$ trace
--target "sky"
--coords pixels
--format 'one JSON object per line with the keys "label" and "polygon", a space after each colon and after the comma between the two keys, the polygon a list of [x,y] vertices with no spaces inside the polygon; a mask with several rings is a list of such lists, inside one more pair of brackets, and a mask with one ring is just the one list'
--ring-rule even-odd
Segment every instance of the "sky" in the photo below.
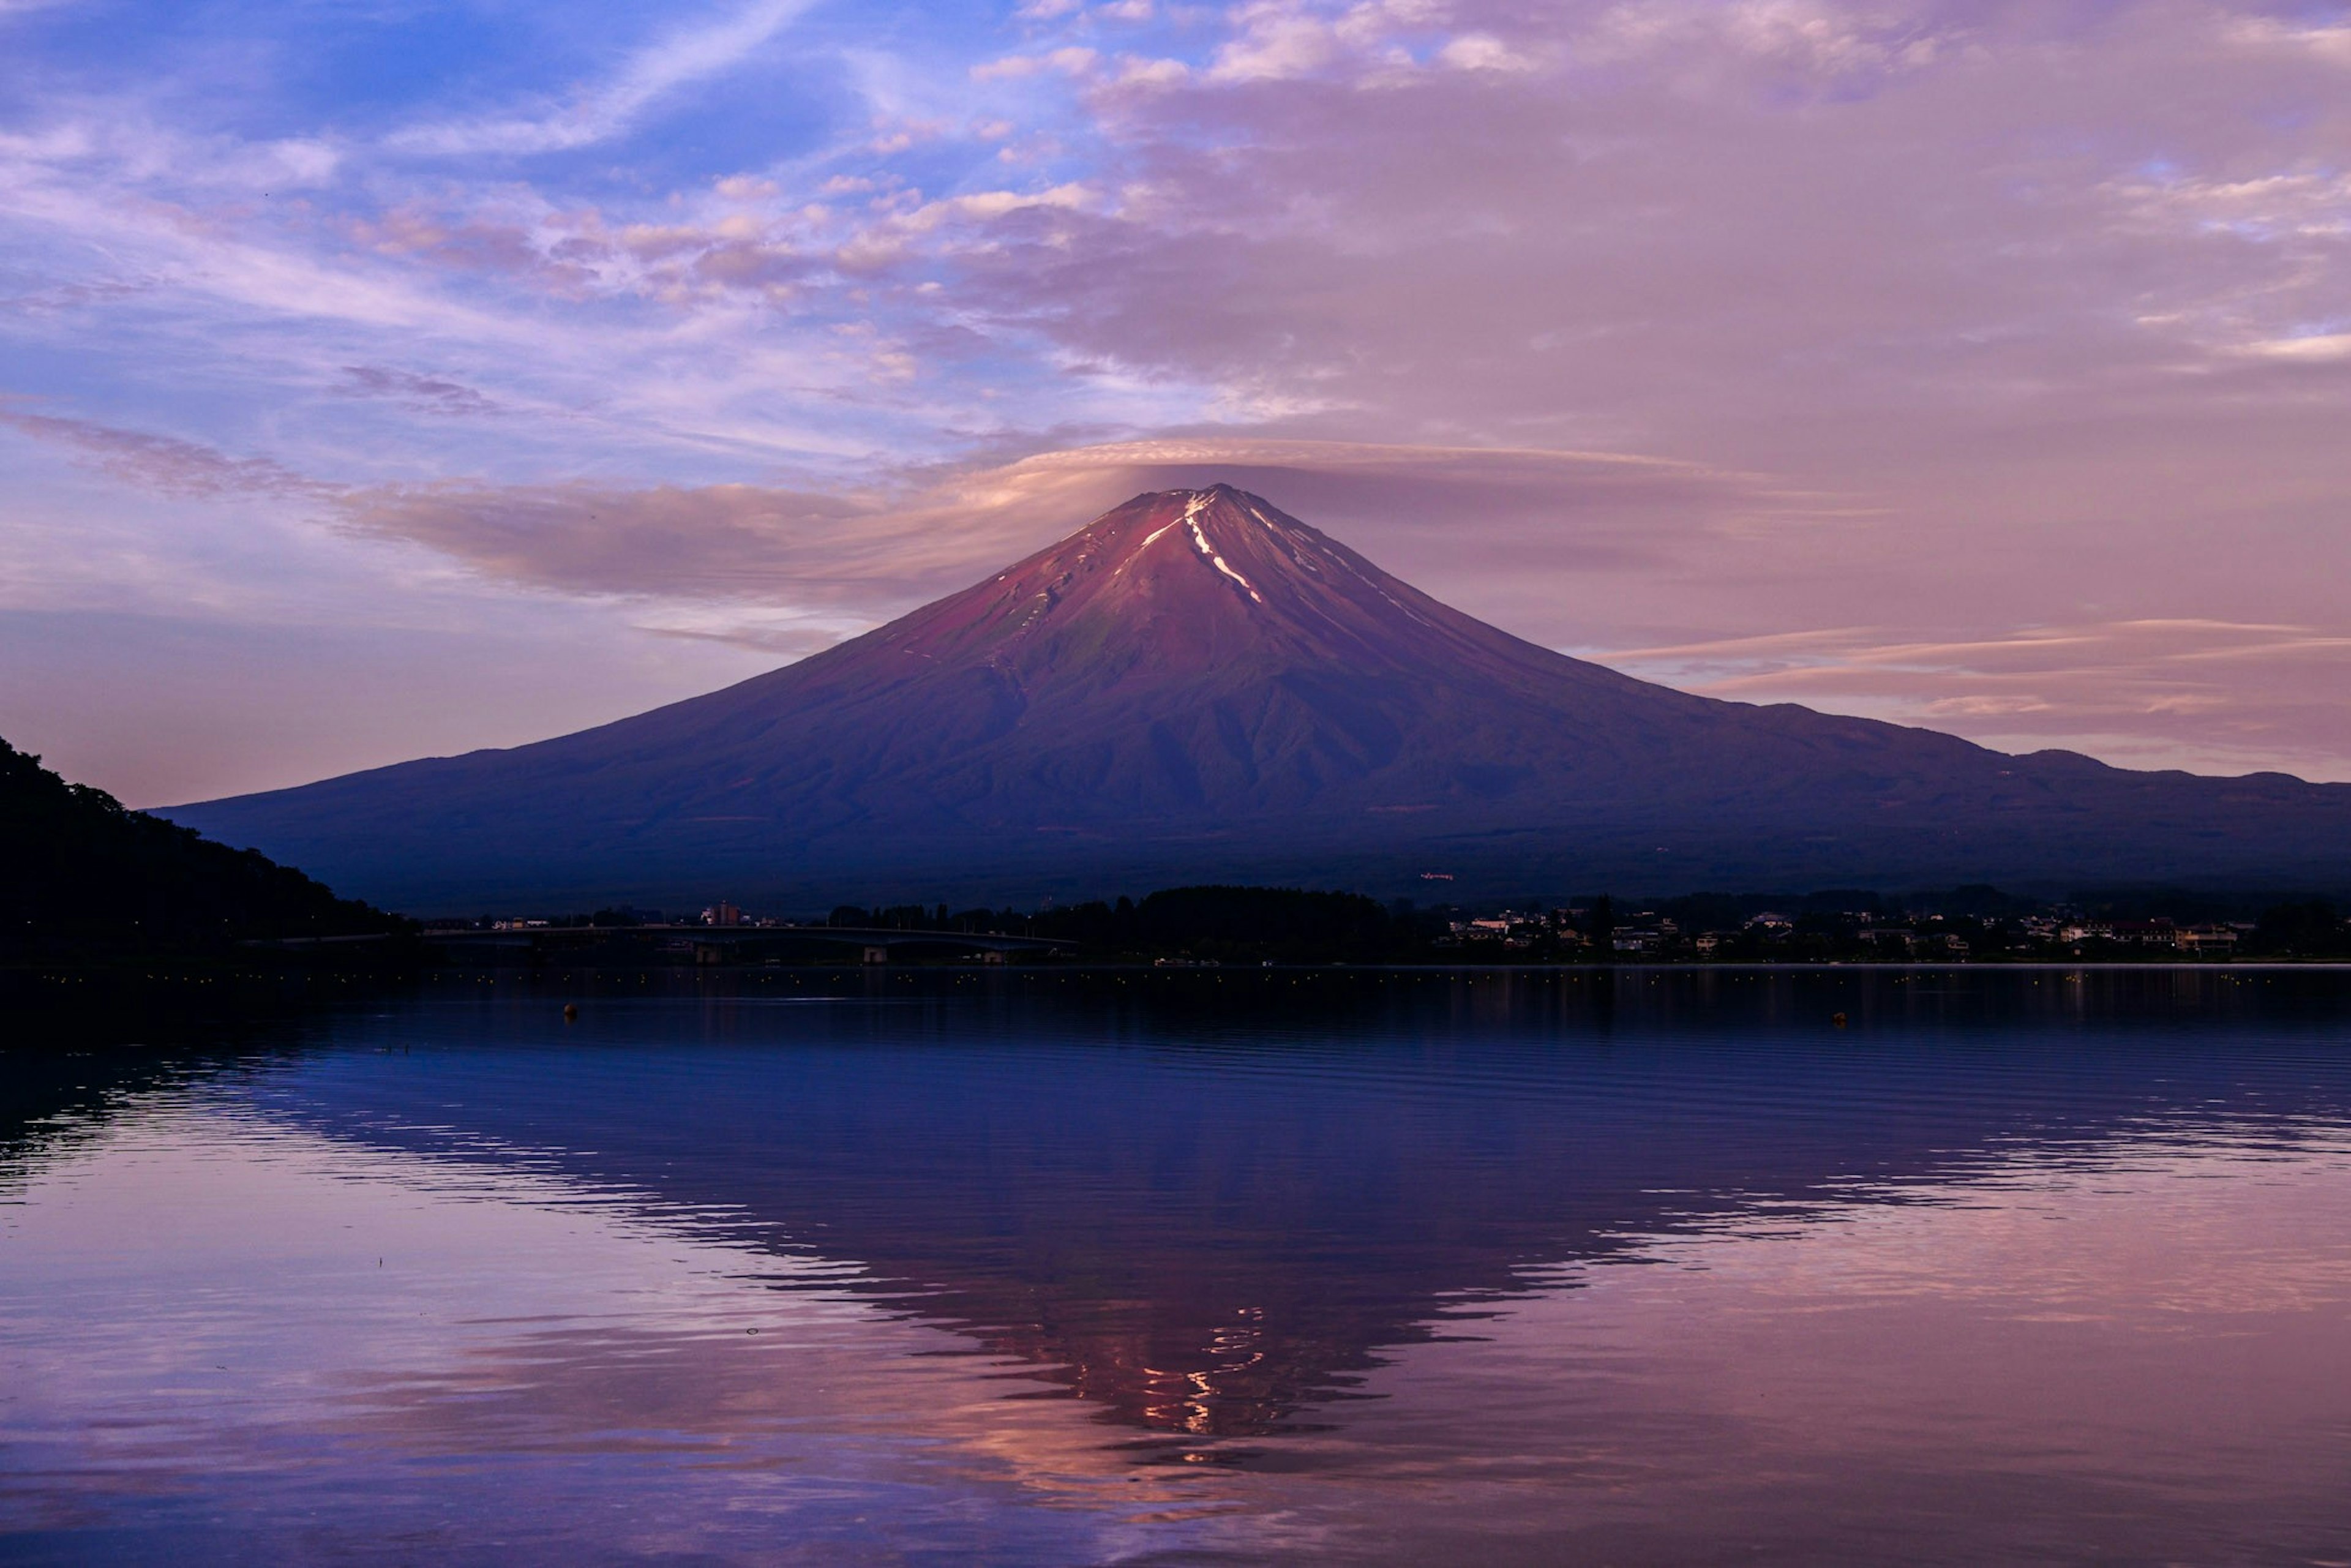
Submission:
{"label": "sky", "polygon": [[1531,640],[1688,689],[1925,724],[2010,750],[2066,746],[2125,765],[2351,778],[2351,6],[2074,0],[1029,0],[1026,5],[586,0],[0,0],[0,737],[139,806],[176,803],[577,729],[774,668],[977,579],[1141,490],[1229,479],[1444,599]]}

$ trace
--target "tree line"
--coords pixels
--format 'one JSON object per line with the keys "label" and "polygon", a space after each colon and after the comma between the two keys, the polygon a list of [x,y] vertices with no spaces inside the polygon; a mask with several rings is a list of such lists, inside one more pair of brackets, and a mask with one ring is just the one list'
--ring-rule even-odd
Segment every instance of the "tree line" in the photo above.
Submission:
{"label": "tree line", "polygon": [[0,959],[15,960],[180,955],[226,949],[245,939],[350,936],[398,931],[406,923],[360,901],[339,898],[324,884],[252,851],[232,849],[162,819],[127,809],[104,790],[67,780],[0,739]]}

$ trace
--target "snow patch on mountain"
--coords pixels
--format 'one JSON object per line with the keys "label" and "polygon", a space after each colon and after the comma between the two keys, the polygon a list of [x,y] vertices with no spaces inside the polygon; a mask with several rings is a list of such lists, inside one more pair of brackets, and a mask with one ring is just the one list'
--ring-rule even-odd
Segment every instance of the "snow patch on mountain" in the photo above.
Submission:
{"label": "snow patch on mountain", "polygon": [[1213,492],[1195,492],[1187,503],[1180,520],[1188,525],[1196,550],[1221,573],[1240,586],[1253,601],[1262,605],[1265,601],[1247,578],[1230,567],[1207,538],[1199,520],[1200,514],[1214,501]]}

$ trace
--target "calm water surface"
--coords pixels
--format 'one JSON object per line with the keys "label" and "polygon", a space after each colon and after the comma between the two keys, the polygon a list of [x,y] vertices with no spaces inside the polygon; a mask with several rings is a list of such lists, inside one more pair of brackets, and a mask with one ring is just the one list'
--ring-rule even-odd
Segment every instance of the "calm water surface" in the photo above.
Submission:
{"label": "calm water surface", "polygon": [[40,1024],[0,1055],[0,1556],[11,1561],[1872,1562],[2351,1563],[2351,974],[2230,970],[1569,974],[763,974],[703,981],[467,977],[275,1022],[164,1019],[136,1046],[92,1046]]}

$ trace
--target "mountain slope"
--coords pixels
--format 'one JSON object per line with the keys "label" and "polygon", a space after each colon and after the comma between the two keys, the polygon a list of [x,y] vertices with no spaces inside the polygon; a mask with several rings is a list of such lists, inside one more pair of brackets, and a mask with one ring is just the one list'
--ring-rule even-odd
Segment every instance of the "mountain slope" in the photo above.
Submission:
{"label": "mountain slope", "polygon": [[1425,871],[1454,873],[1455,891],[1963,878],[2351,880],[2351,787],[2128,772],[2060,751],[2014,758],[1927,730],[1676,693],[1532,645],[1441,604],[1253,496],[1218,486],[1142,496],[1002,573],[825,653],[716,693],[538,745],[400,765],[292,789],[172,810],[172,819],[297,862],[371,897],[415,908],[635,897],[674,902],[723,892],[768,902],[877,895],[1024,897],[1174,880],[1300,878],[1400,890]]}

